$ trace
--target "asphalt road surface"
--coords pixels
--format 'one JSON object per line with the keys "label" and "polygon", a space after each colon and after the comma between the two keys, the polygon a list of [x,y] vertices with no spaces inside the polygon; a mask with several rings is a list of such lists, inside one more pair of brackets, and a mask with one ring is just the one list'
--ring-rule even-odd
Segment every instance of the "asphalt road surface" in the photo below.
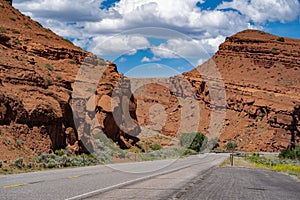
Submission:
{"label": "asphalt road surface", "polygon": [[201,165],[196,165],[171,173],[166,174],[159,176],[133,184],[128,185],[87,198],[89,200],[107,199],[116,200],[134,199],[138,200],[143,199],[159,199],[164,200],[168,199],[177,200],[203,200],[207,199],[212,200],[217,200],[221,199],[226,200],[263,200],[300,200],[300,182],[296,179],[284,174],[262,169],[256,169],[232,167],[213,167],[205,170]]}
{"label": "asphalt road surface", "polygon": [[231,200],[235,199],[252,200],[252,199],[259,200],[300,200],[300,183],[297,178],[293,178],[287,175],[264,169],[236,168],[238,167],[224,168],[218,167],[208,173],[195,179],[193,184],[172,196],[172,199],[180,199],[184,200],[199,199],[216,199]]}
{"label": "asphalt road surface", "polygon": [[[218,165],[225,160],[228,156],[227,154],[201,154],[182,159],[166,160],[143,162],[118,164],[69,169],[53,170],[21,174],[0,176],[0,200],[13,200],[17,199],[28,200],[32,200],[39,199],[43,200],[78,199],[131,199],[124,194],[131,194],[133,199],[153,199],[166,198],[180,191],[196,177],[200,174],[205,172],[213,167]],[[130,187],[126,193],[120,193],[123,189]],[[141,195],[133,194],[132,191],[135,191]],[[119,195],[111,197],[111,193],[115,195]],[[155,189],[148,188],[152,186]]]}

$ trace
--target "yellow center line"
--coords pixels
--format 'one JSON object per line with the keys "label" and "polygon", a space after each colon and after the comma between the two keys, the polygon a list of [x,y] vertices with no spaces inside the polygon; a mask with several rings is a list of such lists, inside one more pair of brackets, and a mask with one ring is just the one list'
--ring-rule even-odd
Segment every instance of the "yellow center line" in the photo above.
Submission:
{"label": "yellow center line", "polygon": [[25,186],[27,184],[13,184],[15,185],[4,186],[3,188],[7,189],[17,187]]}
{"label": "yellow center line", "polygon": [[75,175],[77,176],[68,176],[69,179],[78,178],[81,176],[79,175]]}

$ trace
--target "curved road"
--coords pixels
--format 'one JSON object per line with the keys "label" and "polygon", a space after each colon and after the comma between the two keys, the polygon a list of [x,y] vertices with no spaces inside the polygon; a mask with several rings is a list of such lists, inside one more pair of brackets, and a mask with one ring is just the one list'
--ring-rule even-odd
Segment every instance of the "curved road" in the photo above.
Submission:
{"label": "curved road", "polygon": [[[157,187],[171,186],[171,189],[163,190],[149,193],[149,198],[161,195],[162,191],[164,195],[170,195],[177,191],[178,188],[182,187],[199,174],[213,167],[218,165],[225,160],[228,156],[227,154],[201,154],[182,159],[129,163],[117,164],[78,168],[54,170],[20,174],[0,176],[0,199],[15,200],[19,199],[26,200],[43,199],[41,200],[78,199],[117,199],[115,198],[104,197],[111,191],[116,194],[119,188],[123,188],[127,186],[134,186],[135,184],[144,183],[153,184]],[[138,192],[142,192],[144,199],[147,198],[147,194],[137,187]],[[178,178],[169,178],[174,176]],[[122,198],[126,196],[120,196]]]}

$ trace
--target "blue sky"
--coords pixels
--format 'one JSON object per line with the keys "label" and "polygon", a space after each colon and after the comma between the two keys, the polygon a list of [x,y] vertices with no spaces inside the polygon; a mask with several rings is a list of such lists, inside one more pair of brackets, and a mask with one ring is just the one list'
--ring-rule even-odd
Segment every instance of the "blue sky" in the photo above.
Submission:
{"label": "blue sky", "polygon": [[192,69],[205,61],[217,51],[219,45],[229,36],[246,29],[259,29],[273,34],[300,39],[300,11],[299,0],[200,0],[90,0],[62,0],[58,1],[48,0],[14,0],[13,5],[25,14],[30,16],[63,37],[71,39],[75,44],[105,59],[111,60],[118,64],[118,70],[128,76],[151,77],[157,77],[175,75]]}

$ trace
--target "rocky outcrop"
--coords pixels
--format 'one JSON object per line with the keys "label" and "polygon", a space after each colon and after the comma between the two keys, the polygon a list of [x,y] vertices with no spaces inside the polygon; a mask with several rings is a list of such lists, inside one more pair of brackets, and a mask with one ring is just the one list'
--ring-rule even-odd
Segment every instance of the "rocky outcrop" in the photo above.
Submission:
{"label": "rocky outcrop", "polygon": [[[123,78],[117,71],[115,64],[99,58],[75,46],[70,42],[58,36],[49,30],[44,28],[38,23],[23,15],[4,1],[0,0],[0,91],[0,139],[1,143],[0,148],[1,153],[0,160],[9,161],[22,157],[26,160],[36,155],[37,151],[52,152],[57,149],[68,147],[76,153],[85,152],[94,148],[93,136],[101,130],[123,147],[128,147],[136,142],[139,128],[136,124],[135,109],[135,100],[131,94],[129,85],[126,81],[117,89],[118,82]],[[79,74],[80,70],[91,69],[105,69],[101,73],[90,73],[97,82],[90,83],[89,78],[81,80]],[[112,108],[109,104],[114,90],[122,99],[119,99],[119,104]],[[79,96],[75,90],[77,82],[83,82],[87,88],[81,87],[84,98],[75,99]],[[114,123],[113,113],[119,113],[121,121],[120,128]],[[85,120],[87,125],[81,127],[74,118]],[[123,124],[130,115],[135,123]],[[129,102],[129,112],[127,112],[126,102]],[[77,105],[76,113],[72,108]]]}
{"label": "rocky outcrop", "polygon": [[[296,108],[300,105],[299,92],[300,85],[299,81],[300,73],[299,69],[300,63],[300,50],[299,52],[300,40],[285,38],[281,41],[279,36],[272,35],[259,31],[251,30],[247,30],[230,37],[220,46],[219,50],[213,58],[219,69],[225,82],[227,98],[227,107],[231,115],[227,115],[227,124],[221,136],[222,143],[231,140],[236,140],[241,149],[245,150],[268,151],[278,151],[290,145],[292,135],[290,129],[291,124],[300,122],[293,122],[293,116]],[[299,134],[295,139],[299,144]],[[236,124],[234,128],[230,126]]]}
{"label": "rocky outcrop", "polygon": [[93,138],[99,134],[105,134],[114,141],[118,143],[121,148],[129,148],[140,140],[136,136],[139,134],[140,130],[137,120],[136,113],[136,102],[130,88],[130,81],[126,79],[123,75],[120,75],[117,71],[116,64],[111,63],[107,66],[103,67],[102,75],[103,76],[95,80],[100,80],[97,85],[95,92],[88,91],[86,92],[82,91],[82,88],[88,88],[94,86],[90,81],[95,73],[92,73],[93,69],[87,66],[84,68],[86,73],[89,77],[82,77],[78,80],[75,92],[73,96],[73,103],[74,119],[76,123],[79,138],[88,151],[92,152],[96,148],[97,148],[93,142]]}
{"label": "rocky outcrop", "polygon": [[138,88],[135,92],[137,100],[137,116],[139,124],[149,129],[171,137],[178,137],[180,133],[189,132],[194,132],[198,130],[200,116],[200,108],[202,104],[196,96],[193,90],[193,87],[183,75],[164,79],[134,79],[135,87]]}
{"label": "rocky outcrop", "polygon": [[[220,146],[231,140],[236,141],[240,150],[257,151],[278,151],[290,145],[299,145],[299,136],[300,50],[300,41],[288,38],[280,39],[276,36],[259,31],[247,30],[226,39],[215,56],[197,69],[166,80],[141,80],[129,79],[118,73],[115,64],[101,59],[75,46],[68,41],[56,35],[17,11],[4,1],[0,0],[0,142],[1,160],[14,160],[21,156],[25,158],[34,156],[38,151],[49,152],[61,148],[68,147],[76,153],[91,151],[98,147],[93,138],[99,134],[105,134],[123,148],[129,148],[139,141],[140,125],[173,138],[184,132],[200,131],[212,138],[220,137]],[[221,76],[217,78],[206,72],[215,67]],[[217,122],[226,110],[224,126],[220,127]],[[162,145],[170,144],[162,141]]]}
{"label": "rocky outcrop", "polygon": [[[199,102],[200,117],[198,130],[209,136],[218,136],[220,139],[220,146],[229,141],[236,141],[240,150],[255,151],[279,151],[291,144],[291,140],[298,144],[300,143],[299,132],[299,117],[295,116],[298,110],[300,103],[299,95],[300,91],[300,84],[299,80],[300,74],[300,41],[295,39],[284,38],[284,41],[277,36],[254,30],[247,30],[227,38],[225,42],[219,46],[219,50],[210,60],[198,68],[189,72],[183,74],[184,79],[190,83],[194,94]],[[143,114],[145,105],[149,108],[154,105],[149,105],[149,101],[153,101],[157,104],[165,105],[165,111],[169,117],[160,133],[168,135],[176,133],[182,118],[182,111],[177,100],[179,95],[182,99],[192,95],[188,86],[173,80],[179,79],[175,77],[170,79],[174,86],[175,91],[168,90],[166,95],[165,88],[148,84],[142,95],[137,96],[138,100],[138,119],[143,125],[147,125],[151,124],[150,116]],[[217,113],[224,111],[225,107],[221,105],[222,99],[221,98],[219,103],[214,102],[218,97],[222,98],[222,88],[223,86],[226,93],[225,105],[226,107],[226,114],[224,127],[215,128],[212,133],[211,128],[214,124],[212,117],[212,113]],[[218,69],[225,86],[219,85],[222,83],[216,78],[210,79],[207,70],[214,68]],[[156,92],[161,98],[154,101],[156,97],[150,96],[155,86]],[[214,95],[212,93],[212,88],[217,88]]]}

